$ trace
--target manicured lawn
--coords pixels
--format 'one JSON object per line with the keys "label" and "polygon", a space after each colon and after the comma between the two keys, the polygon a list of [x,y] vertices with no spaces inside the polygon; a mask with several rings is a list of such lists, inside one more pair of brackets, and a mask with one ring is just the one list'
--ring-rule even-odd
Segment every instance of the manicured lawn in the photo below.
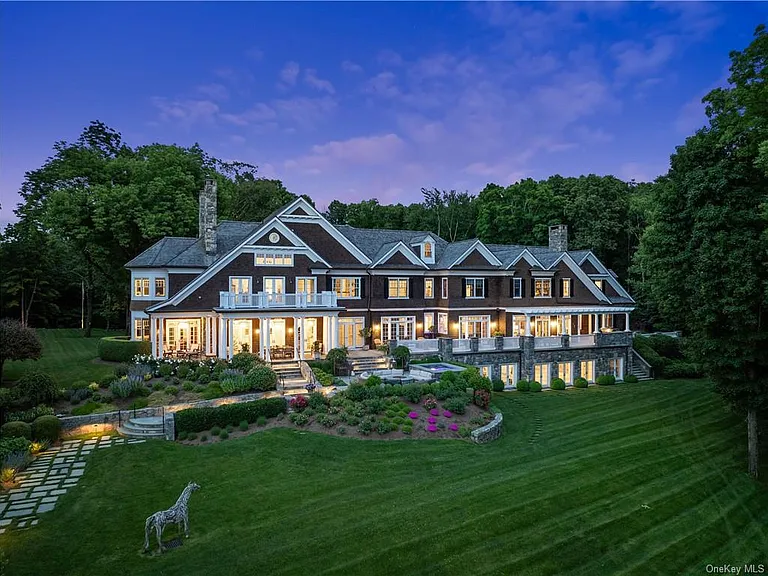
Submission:
{"label": "manicured lawn", "polygon": [[[190,447],[159,441],[104,450],[93,455],[83,479],[35,529],[0,536],[0,546],[9,554],[9,575],[67,574],[98,575],[369,574],[395,575],[434,574],[704,574],[706,564],[765,562],[768,557],[768,490],[745,475],[745,427],[724,405],[706,381],[662,381],[598,389],[502,395],[495,400],[505,414],[505,436],[486,447],[457,441],[362,441],[277,429],[209,446]],[[190,501],[191,539],[162,557],[141,556],[144,521],[150,513],[169,507],[190,479],[203,485]]]}
{"label": "manicured lawn", "polygon": [[43,354],[41,359],[36,361],[29,360],[25,361],[6,362],[3,371],[3,380],[12,381],[19,379],[27,370],[34,369],[45,372],[53,376],[61,386],[68,386],[73,382],[79,380],[94,381],[112,372],[114,368],[112,365],[101,364],[92,362],[97,356],[97,348],[99,339],[104,336],[120,334],[120,332],[100,330],[93,330],[91,338],[84,338],[80,329],[39,329],[38,333],[43,345]]}

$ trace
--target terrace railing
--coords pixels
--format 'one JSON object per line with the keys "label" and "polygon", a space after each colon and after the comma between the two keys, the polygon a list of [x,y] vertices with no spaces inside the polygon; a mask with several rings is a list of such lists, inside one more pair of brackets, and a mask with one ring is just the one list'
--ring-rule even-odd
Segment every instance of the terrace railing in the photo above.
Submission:
{"label": "terrace railing", "polygon": [[559,336],[554,336],[550,337],[534,337],[534,349],[545,349],[560,348],[562,345],[562,338]]}
{"label": "terrace railing", "polygon": [[569,344],[571,348],[594,347],[596,343],[594,334],[589,334],[585,335],[571,335],[569,339]]}
{"label": "terrace railing", "polygon": [[332,291],[326,291],[315,293],[269,293],[265,292],[251,293],[238,293],[221,291],[219,308],[229,309],[246,308],[268,309],[273,308],[330,308],[337,307],[337,294]]}
{"label": "terrace railing", "polygon": [[520,349],[520,341],[519,337],[503,337],[503,349],[507,350]]}
{"label": "terrace railing", "polygon": [[423,339],[421,340],[397,340],[397,346],[406,346],[412,353],[439,352],[439,341],[435,339]]}
{"label": "terrace railing", "polygon": [[453,339],[452,346],[453,352],[467,352],[471,351],[471,343],[469,339]]}
{"label": "terrace railing", "polygon": [[495,346],[496,340],[495,338],[478,338],[478,351],[486,351],[495,350]]}

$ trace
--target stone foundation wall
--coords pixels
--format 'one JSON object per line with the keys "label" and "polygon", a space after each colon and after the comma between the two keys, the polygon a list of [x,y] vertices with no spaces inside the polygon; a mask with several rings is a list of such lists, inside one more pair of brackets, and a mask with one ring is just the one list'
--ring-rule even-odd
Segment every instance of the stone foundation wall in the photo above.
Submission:
{"label": "stone foundation wall", "polygon": [[502,433],[503,421],[503,417],[501,413],[497,413],[491,422],[484,426],[476,429],[471,432],[471,438],[473,442],[480,444],[486,443],[494,440],[500,437]]}

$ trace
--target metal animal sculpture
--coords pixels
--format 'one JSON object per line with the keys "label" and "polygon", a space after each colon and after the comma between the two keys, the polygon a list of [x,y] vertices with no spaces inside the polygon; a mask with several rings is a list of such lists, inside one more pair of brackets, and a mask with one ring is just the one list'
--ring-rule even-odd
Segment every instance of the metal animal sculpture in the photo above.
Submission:
{"label": "metal animal sculpture", "polygon": [[188,502],[192,492],[201,489],[199,485],[193,482],[189,482],[174,505],[169,509],[157,512],[148,517],[145,523],[145,537],[144,552],[149,551],[149,540],[151,529],[155,529],[160,552],[162,553],[164,549],[162,542],[162,534],[166,525],[171,524],[184,524],[185,537],[189,538],[188,519]]}

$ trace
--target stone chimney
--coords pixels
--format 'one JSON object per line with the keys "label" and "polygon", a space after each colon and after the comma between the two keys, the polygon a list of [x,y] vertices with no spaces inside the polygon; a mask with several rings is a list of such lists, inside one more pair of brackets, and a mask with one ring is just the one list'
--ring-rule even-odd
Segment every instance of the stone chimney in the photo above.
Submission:
{"label": "stone chimney", "polygon": [[204,239],[204,246],[206,255],[215,255],[217,251],[216,227],[217,223],[217,185],[215,180],[210,179],[206,179],[204,187],[199,196],[199,237]]}
{"label": "stone chimney", "polygon": [[568,250],[568,229],[567,225],[561,225],[549,226],[549,249],[553,251],[563,252]]}

